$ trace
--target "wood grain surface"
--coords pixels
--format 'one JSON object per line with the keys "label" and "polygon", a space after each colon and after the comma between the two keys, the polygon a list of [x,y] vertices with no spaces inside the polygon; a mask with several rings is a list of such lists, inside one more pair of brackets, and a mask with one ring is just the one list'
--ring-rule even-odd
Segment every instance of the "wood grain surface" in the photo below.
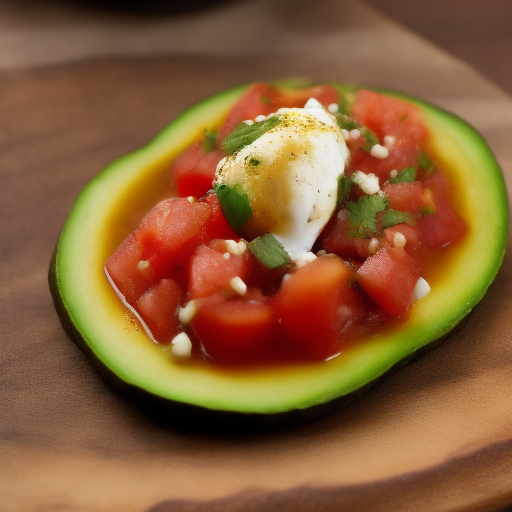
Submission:
{"label": "wood grain surface", "polygon": [[[466,118],[485,135],[501,163],[509,193],[512,189],[512,101],[471,69],[413,38],[374,20],[371,30],[362,21],[350,39],[361,43],[358,50],[340,55],[336,47],[323,53],[252,56],[175,56],[94,59],[45,67],[11,70],[0,73],[0,229],[2,233],[0,315],[0,511],[146,512],[259,511],[494,511],[512,504],[512,433],[511,254],[509,241],[505,262],[494,284],[464,326],[433,352],[397,372],[349,408],[307,424],[273,432],[229,435],[185,431],[151,418],[105,384],[82,353],[67,338],[55,313],[46,281],[52,251],[73,202],[82,187],[112,160],[143,145],[180,111],[205,96],[236,83],[301,75],[318,79],[377,83],[424,97]],[[398,52],[373,55],[367,50],[380,41],[385,48],[398,47]],[[324,15],[334,15],[335,3],[326,1]],[[290,22],[304,27],[305,10]],[[347,33],[332,35],[344,42]]]}

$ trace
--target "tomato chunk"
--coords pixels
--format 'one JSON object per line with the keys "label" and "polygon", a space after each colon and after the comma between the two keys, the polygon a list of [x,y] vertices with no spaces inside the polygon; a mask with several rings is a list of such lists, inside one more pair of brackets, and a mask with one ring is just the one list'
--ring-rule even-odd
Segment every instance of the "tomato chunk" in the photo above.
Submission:
{"label": "tomato chunk", "polygon": [[228,299],[218,296],[214,296],[207,299],[202,303],[191,324],[194,333],[201,341],[204,349],[209,356],[221,362],[234,363],[250,363],[267,358],[273,351],[276,337],[277,325],[274,310],[269,300],[260,294],[249,292],[246,297]]}
{"label": "tomato chunk", "polygon": [[302,357],[323,360],[340,352],[345,332],[353,321],[363,315],[364,309],[350,286],[353,276],[351,269],[337,256],[331,255],[317,258],[303,267],[283,281],[282,285],[276,296],[276,313],[281,321],[281,325],[287,337],[287,349],[292,357]]}
{"label": "tomato chunk", "polygon": [[447,198],[439,192],[433,192],[433,199],[435,207],[435,212],[431,214],[422,216],[419,221],[418,225],[420,232],[421,239],[425,246],[430,248],[443,247],[462,238],[467,228],[465,222],[451,205]]}
{"label": "tomato chunk", "polygon": [[364,259],[370,255],[369,248],[370,240],[357,236],[351,234],[352,228],[349,221],[349,213],[345,210],[341,210],[338,214],[331,219],[321,234],[321,247],[328,252],[335,254],[341,257],[348,258]]}
{"label": "tomato chunk", "polygon": [[180,287],[175,281],[168,279],[162,279],[160,282],[150,288],[136,301],[135,308],[151,332],[155,340],[161,343],[166,344],[170,343],[179,331],[180,322],[178,316],[178,309],[183,299],[184,295]]}
{"label": "tomato chunk", "polygon": [[411,146],[423,147],[429,136],[424,124],[421,111],[415,106],[407,102],[368,90],[359,90],[356,94],[352,110],[353,115],[362,125],[366,126],[375,132],[381,142],[386,135],[391,135],[395,138],[395,142],[406,141]]}
{"label": "tomato chunk", "polygon": [[226,295],[232,295],[236,293],[231,286],[230,283],[233,278],[240,277],[243,281],[250,272],[246,255],[234,255],[227,252],[220,252],[205,245],[202,245],[197,248],[192,257],[190,266],[189,279],[189,292],[192,299],[209,296],[218,293],[222,293]]}
{"label": "tomato chunk", "polygon": [[404,247],[383,247],[365,261],[357,271],[357,280],[365,292],[383,309],[394,318],[404,315],[408,310],[411,303],[413,291],[420,274],[419,270],[414,261],[406,252]]}
{"label": "tomato chunk", "polygon": [[142,222],[136,234],[144,247],[145,259],[149,261],[157,278],[173,277],[187,269],[190,256],[193,250],[202,242],[203,228],[211,213],[211,209],[208,204],[199,202],[190,202],[184,198],[173,198],[161,202],[149,212]]}
{"label": "tomato chunk", "polygon": [[420,181],[413,181],[415,182],[399,183],[393,183],[385,185],[382,189],[385,193],[389,201],[389,208],[396,210],[413,214],[419,213],[425,204],[423,193],[423,187]]}
{"label": "tomato chunk", "polygon": [[186,149],[175,161],[171,170],[171,177],[176,183],[179,197],[186,197],[191,196],[199,198],[205,195],[212,187],[212,182],[214,179],[217,165],[224,155],[221,149],[216,149],[209,152],[204,152],[202,148],[202,142],[200,141]]}
{"label": "tomato chunk", "polygon": [[138,298],[154,283],[154,272],[152,267],[148,263],[143,260],[144,246],[133,232],[123,242],[112,256],[106,261],[105,268],[109,276],[119,291],[124,297],[129,304],[133,305]]}

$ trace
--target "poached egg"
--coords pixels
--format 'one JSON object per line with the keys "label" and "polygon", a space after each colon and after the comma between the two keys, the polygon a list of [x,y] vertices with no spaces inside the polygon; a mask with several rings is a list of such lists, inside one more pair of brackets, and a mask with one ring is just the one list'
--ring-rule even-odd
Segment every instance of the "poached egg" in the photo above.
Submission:
{"label": "poached egg", "polygon": [[247,195],[253,214],[244,226],[244,236],[255,237],[269,232],[277,238],[292,260],[296,260],[309,251],[336,208],[339,178],[343,175],[349,152],[342,133],[334,117],[317,100],[310,98],[303,108],[284,108],[269,116],[278,116],[279,124],[242,149],[219,162],[216,173],[216,183],[231,186],[240,185]]}

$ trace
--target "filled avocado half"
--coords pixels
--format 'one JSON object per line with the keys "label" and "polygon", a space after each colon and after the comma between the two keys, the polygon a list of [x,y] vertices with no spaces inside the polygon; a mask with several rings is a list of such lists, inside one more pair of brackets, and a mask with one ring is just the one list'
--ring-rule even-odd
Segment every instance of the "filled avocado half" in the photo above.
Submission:
{"label": "filled avocado half", "polygon": [[434,346],[457,326],[482,298],[495,276],[503,260],[508,227],[507,201],[503,179],[497,163],[484,139],[461,119],[422,101],[388,91],[384,92],[416,104],[422,111],[432,136],[431,147],[457,187],[457,204],[468,226],[467,234],[449,259],[428,296],[417,302],[408,320],[397,329],[385,329],[378,335],[350,345],[339,355],[327,361],[240,367],[225,367],[201,360],[178,362],[168,357],[160,347],[149,339],[132,314],[124,307],[105,276],[104,263],[130,231],[134,229],[151,206],[164,197],[169,188],[169,165],[180,153],[207,130],[214,130],[247,87],[242,86],[215,95],[193,106],[174,120],[145,147],[115,161],[94,178],[80,193],[65,224],[52,260],[49,277],[51,291],[61,321],[66,331],[111,383],[152,409],[164,412],[179,421],[204,414],[217,419],[235,418],[264,423],[311,415],[357,396],[390,370],[419,352]]}

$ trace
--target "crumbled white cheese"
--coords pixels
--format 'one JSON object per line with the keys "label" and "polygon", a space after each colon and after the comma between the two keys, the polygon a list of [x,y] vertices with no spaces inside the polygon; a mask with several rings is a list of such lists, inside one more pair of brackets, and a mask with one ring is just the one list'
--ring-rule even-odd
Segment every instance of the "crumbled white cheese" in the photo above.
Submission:
{"label": "crumbled white cheese", "polygon": [[193,196],[189,196],[188,195],[187,200],[190,203],[194,203],[196,202],[196,198]]}
{"label": "crumbled white cheese", "polygon": [[247,125],[250,126],[252,125],[254,121],[250,120],[246,120],[242,121]]}
{"label": "crumbled white cheese", "polygon": [[191,340],[185,332],[181,332],[173,338],[172,342],[171,354],[176,357],[181,359],[190,358],[191,354],[192,346]]}
{"label": "crumbled white cheese", "polygon": [[383,141],[385,146],[391,146],[393,145],[395,141],[395,137],[391,135],[387,135],[383,137]]}
{"label": "crumbled white cheese", "polygon": [[245,241],[241,240],[238,243],[234,240],[225,240],[225,242],[224,243],[228,252],[234,255],[241,255],[245,253],[247,247]]}
{"label": "crumbled white cheese", "polygon": [[381,159],[387,158],[389,155],[388,149],[380,144],[376,144],[371,148],[370,153],[371,155],[376,158]]}
{"label": "crumbled white cheese", "polygon": [[258,115],[255,119],[256,122],[261,122],[266,120],[268,118],[264,115]]}
{"label": "crumbled white cheese", "polygon": [[197,306],[194,300],[190,300],[185,306],[180,308],[178,315],[180,322],[184,325],[188,325],[192,320],[197,312]]}
{"label": "crumbled white cheese", "polygon": [[299,269],[308,263],[316,259],[318,257],[312,252],[305,252],[294,261]]}
{"label": "crumbled white cheese", "polygon": [[230,259],[231,254],[228,252],[227,252],[223,254],[224,259],[228,260],[229,259]]}
{"label": "crumbled white cheese", "polygon": [[359,138],[361,133],[359,129],[351,129],[349,133],[351,138],[355,140]]}
{"label": "crumbled white cheese", "polygon": [[247,290],[247,286],[242,279],[238,276],[236,276],[230,280],[230,285],[233,290],[238,294],[242,296],[245,295],[245,294]]}
{"label": "crumbled white cheese", "polygon": [[398,247],[405,247],[407,241],[405,236],[400,232],[396,232],[394,236],[393,241],[394,245]]}
{"label": "crumbled white cheese", "polygon": [[346,142],[349,138],[350,140],[350,132],[346,129],[341,129],[342,134]]}
{"label": "crumbled white cheese", "polygon": [[375,254],[377,251],[379,247],[379,240],[375,238],[372,238],[369,243],[368,248],[370,254]]}
{"label": "crumbled white cheese", "polygon": [[334,113],[338,112],[338,108],[339,108],[337,103],[333,103],[329,105],[328,106],[327,108],[329,112],[334,114]]}
{"label": "crumbled white cheese", "polygon": [[379,185],[379,179],[376,175],[372,173],[366,174],[361,171],[355,171],[352,175],[352,179],[361,189],[365,194],[371,195],[379,192],[380,188]]}
{"label": "crumbled white cheese", "polygon": [[398,174],[398,171],[395,169],[394,169],[390,171],[390,176],[391,178],[395,178]]}
{"label": "crumbled white cheese", "polygon": [[138,270],[143,270],[147,269],[150,265],[149,261],[145,260],[140,260],[137,265]]}
{"label": "crumbled white cheese", "polygon": [[424,278],[420,277],[417,282],[414,288],[412,296],[413,300],[419,300],[427,296],[430,291],[430,287],[426,280]]}

